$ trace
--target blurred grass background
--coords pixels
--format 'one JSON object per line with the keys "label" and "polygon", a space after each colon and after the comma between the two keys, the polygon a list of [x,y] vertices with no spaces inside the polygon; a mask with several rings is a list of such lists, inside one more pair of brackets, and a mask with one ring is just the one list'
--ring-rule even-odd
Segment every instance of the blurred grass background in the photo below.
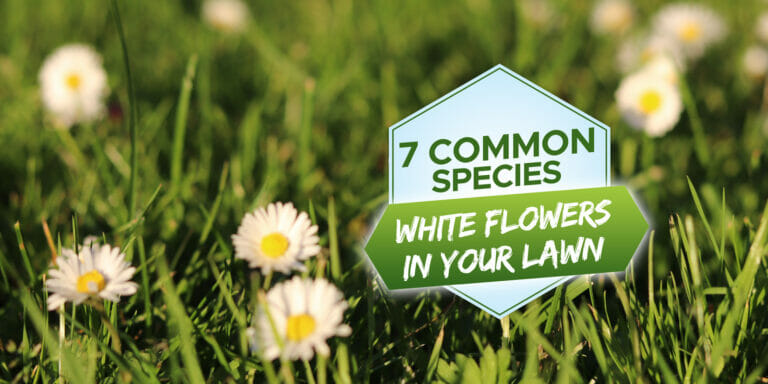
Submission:
{"label": "blurred grass background", "polygon": [[[708,2],[728,21],[729,37],[686,72],[685,79],[705,127],[707,158],[697,155],[688,111],[671,133],[654,140],[624,124],[613,100],[621,75],[614,60],[620,38],[592,36],[588,26],[592,2],[551,1],[555,15],[543,26],[524,18],[521,3],[489,0],[443,1],[348,1],[248,2],[252,20],[243,34],[220,34],[200,22],[201,1],[160,2],[145,0],[119,2],[137,99],[138,210],[128,210],[130,176],[127,85],[120,42],[107,2],[78,1],[0,0],[0,196],[0,253],[3,261],[0,295],[0,382],[48,382],[57,378],[56,339],[46,338],[48,316],[44,313],[42,277],[51,259],[41,225],[44,220],[62,246],[73,246],[75,235],[100,234],[127,250],[140,270],[133,279],[148,288],[119,304],[120,318],[113,318],[128,344],[122,356],[110,356],[106,335],[86,308],[74,316],[82,325],[68,345],[70,382],[192,381],[196,364],[208,382],[263,381],[262,362],[241,349],[241,329],[227,297],[250,319],[252,290],[260,281],[241,261],[233,261],[229,239],[245,212],[272,201],[293,201],[299,208],[313,212],[320,228],[330,276],[351,302],[346,319],[355,332],[350,338],[333,340],[327,380],[355,382],[487,381],[723,381],[750,382],[764,377],[768,323],[766,319],[765,216],[761,215],[768,194],[764,86],[741,73],[741,53],[754,41],[754,18],[768,6],[760,1]],[[623,282],[608,276],[575,282],[541,298],[501,323],[440,289],[405,298],[390,297],[372,277],[359,246],[374,213],[387,199],[387,127],[499,62],[612,127],[612,178],[636,190],[654,221],[653,258],[639,257]],[[57,47],[70,42],[87,42],[102,54],[111,89],[108,116],[101,122],[62,131],[50,127],[41,108],[37,74],[43,59]],[[664,1],[636,2],[639,30]],[[186,341],[165,324],[169,318],[191,327]],[[183,113],[184,79],[191,83],[188,113]],[[193,348],[197,364],[180,357],[184,348]],[[301,368],[291,372],[300,383],[310,379]],[[173,158],[181,159],[179,173],[172,171]]]}

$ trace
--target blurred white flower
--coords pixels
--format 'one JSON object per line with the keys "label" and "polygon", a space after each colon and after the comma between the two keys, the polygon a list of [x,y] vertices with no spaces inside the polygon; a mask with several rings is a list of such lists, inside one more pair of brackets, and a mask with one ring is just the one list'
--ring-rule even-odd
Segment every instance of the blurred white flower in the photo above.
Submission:
{"label": "blurred white flower", "polygon": [[90,242],[87,246],[81,248],[78,255],[71,249],[62,249],[62,255],[57,259],[58,269],[52,269],[48,271],[49,277],[46,283],[46,288],[50,295],[47,304],[48,310],[55,310],[68,301],[79,304],[91,297],[97,297],[111,301],[118,302],[120,296],[127,296],[136,293],[138,285],[130,280],[135,272],[135,268],[125,261],[125,254],[121,253],[119,248]]}
{"label": "blurred white flower", "polygon": [[545,27],[550,28],[557,23],[555,10],[549,0],[521,0],[518,4],[523,17],[531,24],[537,27],[541,28]]}
{"label": "blurred white flower", "polygon": [[304,266],[301,262],[319,253],[321,249],[318,243],[317,226],[312,224],[308,215],[304,212],[299,213],[294,207],[292,203],[271,203],[265,208],[260,208],[253,212],[245,215],[236,234],[232,236],[236,257],[248,261],[251,268],[261,268],[264,274],[269,274],[273,269],[288,274],[292,269],[303,270]]}
{"label": "blurred white flower", "polygon": [[202,17],[208,24],[215,28],[224,32],[240,32],[244,30],[247,25],[249,16],[249,11],[247,6],[243,1],[237,0],[207,0],[203,3],[202,10]]}
{"label": "blurred white flower", "polygon": [[601,0],[594,7],[591,18],[591,27],[594,32],[600,34],[613,34],[620,35],[627,31],[633,24],[635,16],[634,9],[628,0]]}
{"label": "blurred white flower", "polygon": [[90,47],[82,44],[70,44],[58,48],[46,58],[39,72],[39,80],[43,105],[52,118],[56,126],[66,128],[74,124],[91,122],[102,116],[104,111],[104,100],[108,93],[107,75],[102,65],[102,57]]}
{"label": "blurred white flower", "polygon": [[768,50],[760,46],[754,45],[748,48],[745,52],[742,61],[743,68],[748,76],[756,80],[762,79],[768,71]]}
{"label": "blurred white flower", "polygon": [[[347,336],[351,334],[351,328],[343,322],[343,314],[348,305],[341,291],[325,279],[305,279],[295,276],[290,280],[277,284],[267,293],[266,298],[269,314],[259,309],[254,319],[254,326],[248,329],[251,348],[269,361],[282,356],[291,360],[310,360],[315,352],[326,357],[331,353],[326,341],[333,336]],[[279,337],[280,343],[275,336]]]}
{"label": "blurred white flower", "polygon": [[83,243],[82,247],[92,247],[99,246],[99,241],[100,241],[99,237],[92,235],[88,235],[83,239]]}
{"label": "blurred white flower", "polygon": [[639,70],[640,73],[648,74],[660,77],[673,85],[678,85],[681,70],[677,64],[668,56],[662,55],[658,55],[652,59]]}
{"label": "blurred white flower", "polygon": [[758,18],[755,27],[755,32],[759,39],[764,43],[768,43],[768,12],[763,12]]}
{"label": "blurred white flower", "polygon": [[660,35],[653,35],[649,36],[635,36],[625,40],[619,48],[617,55],[617,63],[619,68],[622,73],[629,73],[634,71],[651,62],[656,58],[661,57],[667,57],[674,63],[677,68],[684,69],[684,58],[681,54],[681,52],[675,41]]}
{"label": "blurred white flower", "polygon": [[683,107],[681,97],[677,88],[662,77],[646,72],[640,72],[628,76],[622,81],[616,93],[617,103],[620,111],[625,119],[632,127],[643,130],[650,136],[656,137],[661,136],[673,128],[679,120]]}
{"label": "blurred white flower", "polygon": [[722,40],[726,33],[726,26],[721,16],[711,9],[701,4],[685,3],[675,3],[663,7],[655,16],[653,22],[654,32],[674,40],[678,45],[683,55],[689,59],[696,59],[702,56],[710,46]]}

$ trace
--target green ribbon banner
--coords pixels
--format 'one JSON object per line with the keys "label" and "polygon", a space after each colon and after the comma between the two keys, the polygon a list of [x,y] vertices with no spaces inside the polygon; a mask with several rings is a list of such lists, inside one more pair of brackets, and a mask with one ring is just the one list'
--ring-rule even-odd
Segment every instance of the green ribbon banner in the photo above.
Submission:
{"label": "green ribbon banner", "polygon": [[607,187],[399,204],[388,205],[364,249],[389,289],[400,289],[600,273],[624,271],[628,265],[649,227],[644,217],[625,186]]}

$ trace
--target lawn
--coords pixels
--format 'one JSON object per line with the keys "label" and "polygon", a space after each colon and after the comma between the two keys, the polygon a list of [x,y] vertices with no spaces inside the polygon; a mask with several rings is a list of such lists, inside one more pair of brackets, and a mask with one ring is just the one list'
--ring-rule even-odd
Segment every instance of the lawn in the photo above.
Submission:
{"label": "lawn", "polygon": [[[632,22],[619,32],[596,32],[593,2],[556,0],[370,1],[335,0],[283,2],[247,1],[245,18],[235,28],[206,18],[203,1],[84,1],[0,0],[0,273],[0,383],[208,383],[231,382],[364,383],[425,382],[455,383],[558,382],[768,382],[768,117],[768,19],[759,18],[768,8],[764,1],[699,2],[723,20],[723,34],[702,53],[688,53],[667,90],[679,98],[679,111],[660,133],[655,126],[638,127],[616,92],[639,68],[621,68],[626,45],[658,28],[656,17],[666,1],[634,1]],[[500,321],[441,288],[404,296],[388,292],[368,263],[362,244],[388,197],[388,127],[500,62],[611,127],[612,183],[628,186],[641,201],[654,230],[625,273],[584,276],[568,282]],[[352,331],[328,338],[329,354],[315,352],[311,359],[270,358],[256,346],[249,331],[270,308],[267,292],[294,277],[327,280],[341,292],[347,307],[341,320]],[[265,272],[239,257],[232,240],[246,214],[275,202],[290,202],[317,227],[319,251],[302,261],[303,270]],[[135,270],[135,291],[118,301],[96,300],[47,311],[51,292],[45,286],[69,248],[81,250],[88,235],[120,249]],[[68,123],[52,110],[43,90],[41,67],[57,48],[74,43],[85,44],[100,57],[106,77],[98,117]],[[703,24],[702,36],[715,27]]]}

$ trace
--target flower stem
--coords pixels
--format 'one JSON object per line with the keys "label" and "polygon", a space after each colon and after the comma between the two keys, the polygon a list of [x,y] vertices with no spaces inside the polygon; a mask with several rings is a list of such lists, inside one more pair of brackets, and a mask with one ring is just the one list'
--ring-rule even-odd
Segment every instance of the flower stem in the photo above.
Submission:
{"label": "flower stem", "polygon": [[318,374],[317,376],[318,384],[326,384],[327,380],[327,361],[325,356],[318,354],[316,362],[316,367]]}
{"label": "flower stem", "polygon": [[304,367],[306,372],[307,378],[309,384],[316,384],[316,381],[310,365],[308,361],[307,360],[303,360]]}
{"label": "flower stem", "polygon": [[66,328],[64,312],[64,304],[62,304],[59,309],[59,356],[58,367],[59,383],[63,383],[62,370],[62,365],[63,343],[65,339],[65,334]]}

